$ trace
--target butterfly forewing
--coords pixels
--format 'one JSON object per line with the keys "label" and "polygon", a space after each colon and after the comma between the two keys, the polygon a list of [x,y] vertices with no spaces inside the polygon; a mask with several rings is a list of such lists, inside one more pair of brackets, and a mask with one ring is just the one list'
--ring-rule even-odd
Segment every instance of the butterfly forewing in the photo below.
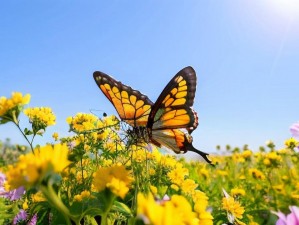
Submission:
{"label": "butterfly forewing", "polygon": [[192,108],[194,100],[196,88],[196,75],[194,69],[191,67],[186,67],[177,73],[168,84],[164,89],[153,106],[151,112],[149,116],[149,120],[147,126],[153,130],[171,129],[180,128],[185,128],[189,130],[193,130],[197,127],[198,123],[196,114]]}
{"label": "butterfly forewing", "polygon": [[99,87],[105,95],[113,105],[118,113],[121,119],[129,124],[134,127],[141,126],[146,126],[151,109],[153,104],[147,96],[142,94],[138,91],[134,90],[130,87],[123,84],[104,73],[96,71],[93,75],[96,82]]}

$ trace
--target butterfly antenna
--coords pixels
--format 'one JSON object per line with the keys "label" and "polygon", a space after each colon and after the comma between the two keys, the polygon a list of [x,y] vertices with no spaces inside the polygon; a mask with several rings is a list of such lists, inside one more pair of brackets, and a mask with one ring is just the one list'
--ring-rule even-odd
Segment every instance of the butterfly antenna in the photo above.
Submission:
{"label": "butterfly antenna", "polygon": [[205,161],[212,165],[213,165],[211,160],[208,158],[209,154],[196,149],[197,148],[194,148],[192,144],[188,146],[188,150],[196,153],[200,155],[201,157],[205,159]]}

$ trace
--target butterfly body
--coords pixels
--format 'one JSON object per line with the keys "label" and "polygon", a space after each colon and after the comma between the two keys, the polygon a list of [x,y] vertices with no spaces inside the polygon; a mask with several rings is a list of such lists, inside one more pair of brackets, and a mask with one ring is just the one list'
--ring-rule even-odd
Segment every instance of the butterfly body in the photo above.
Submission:
{"label": "butterfly body", "polygon": [[211,162],[207,157],[208,154],[195,149],[192,144],[192,138],[191,133],[198,125],[198,119],[197,114],[192,108],[194,101],[196,86],[196,75],[193,67],[186,67],[177,73],[170,81],[163,90],[155,103],[154,103],[145,95],[125,85],[102,72],[94,71],[94,78],[98,86],[113,105],[118,113],[121,119],[133,127],[133,132],[142,131],[144,136],[152,143],[159,147],[164,146],[172,150],[176,153],[184,153],[189,150],[200,154],[207,162]]}

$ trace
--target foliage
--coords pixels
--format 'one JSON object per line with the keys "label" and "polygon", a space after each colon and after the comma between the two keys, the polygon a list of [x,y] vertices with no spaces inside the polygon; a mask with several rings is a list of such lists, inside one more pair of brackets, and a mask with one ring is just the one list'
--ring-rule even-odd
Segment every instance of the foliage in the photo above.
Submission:
{"label": "foliage", "polygon": [[299,205],[298,158],[296,151],[299,143],[294,138],[287,140],[285,149],[276,150],[273,143],[267,143],[268,152],[263,147],[257,152],[250,151],[247,145],[242,148],[232,148],[228,144],[224,153],[218,145],[219,154],[215,154],[212,158],[214,166],[199,161],[189,162],[182,158],[178,159],[171,155],[163,154],[155,147],[143,142],[144,138],[122,123],[114,115],[100,118],[92,114],[79,113],[66,119],[72,135],[60,138],[58,133],[53,133],[53,142],[43,146],[34,146],[34,136],[43,134],[49,125],[55,125],[55,116],[51,109],[43,107],[25,109],[25,113],[28,117],[30,126],[22,129],[19,124],[19,116],[31,97],[15,92],[10,99],[2,97],[0,103],[0,120],[2,124],[13,122],[28,142],[29,148],[21,146],[14,147],[7,141],[1,144],[0,195],[0,205],[1,213],[0,224],[104,224],[154,224],[198,224],[202,225],[219,224],[274,224],[278,217],[270,211],[289,213],[289,205]]}

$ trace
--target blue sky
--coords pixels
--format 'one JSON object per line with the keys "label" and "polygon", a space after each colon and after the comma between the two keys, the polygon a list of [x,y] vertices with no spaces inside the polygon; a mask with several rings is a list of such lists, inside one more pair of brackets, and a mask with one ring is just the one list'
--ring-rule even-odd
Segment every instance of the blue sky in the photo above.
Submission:
{"label": "blue sky", "polygon": [[[270,139],[281,148],[285,139],[290,137],[289,126],[299,120],[298,92],[299,76],[299,11],[293,0],[250,0],[204,1],[200,0],[172,1],[52,1],[1,1],[0,6],[0,59],[1,81],[0,96],[9,96],[13,90],[32,94],[30,106],[50,106],[57,116],[57,125],[48,129],[44,139],[38,138],[35,143],[40,144],[50,140],[53,131],[57,131],[63,136],[68,134],[68,129],[65,119],[79,112],[89,112],[93,110],[99,113],[116,114],[115,110],[97,87],[91,75],[96,70],[104,72],[147,95],[154,101],[171,78],[182,68],[191,65],[197,72],[198,82],[194,108],[199,114],[199,126],[193,134],[195,147],[208,152],[214,152],[216,145],[242,146],[247,143],[253,151]],[[0,126],[0,139],[10,138],[15,143],[25,143],[15,127],[10,124]]]}

